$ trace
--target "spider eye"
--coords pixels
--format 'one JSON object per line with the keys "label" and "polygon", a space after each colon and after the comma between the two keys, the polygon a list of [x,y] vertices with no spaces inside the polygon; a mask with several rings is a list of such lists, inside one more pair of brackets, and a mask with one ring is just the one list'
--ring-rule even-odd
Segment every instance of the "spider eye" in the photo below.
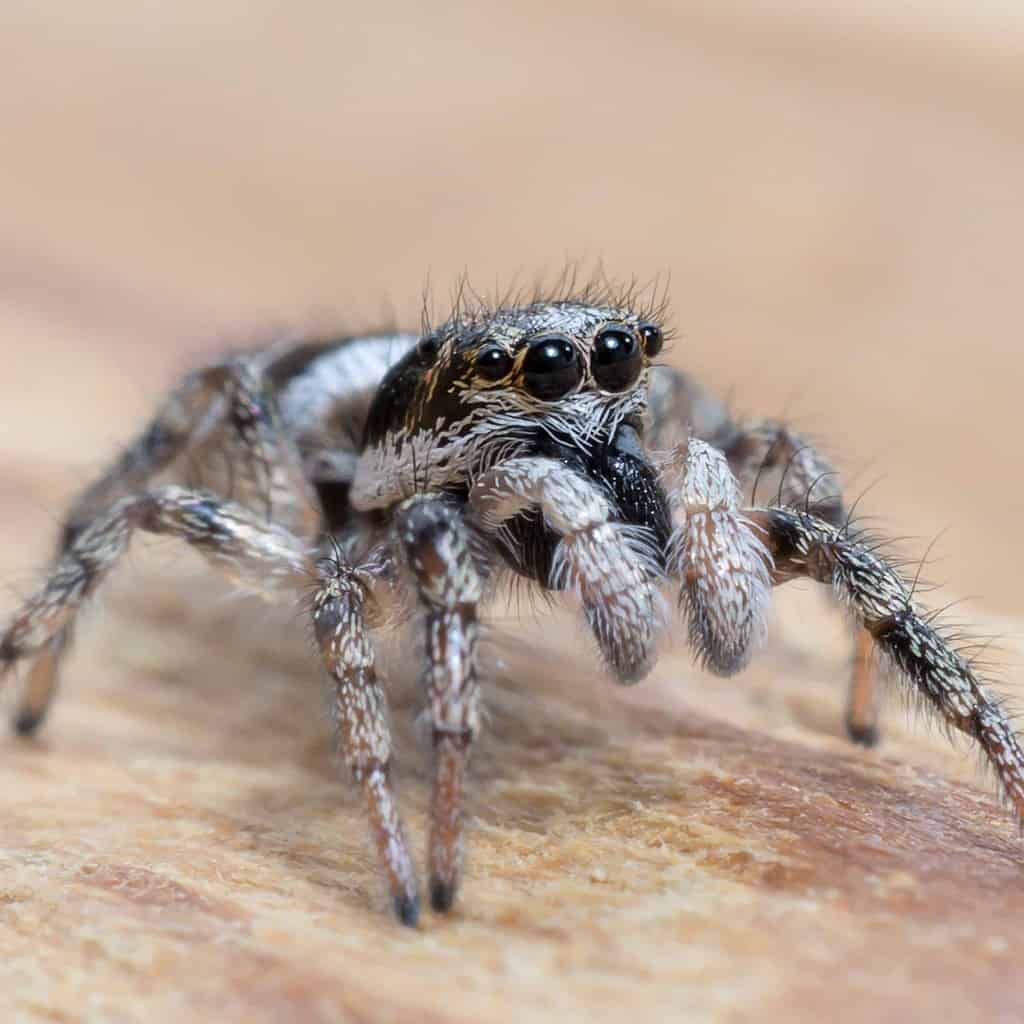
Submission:
{"label": "spider eye", "polygon": [[662,348],[664,339],[662,330],[654,324],[650,323],[644,323],[639,326],[639,331],[643,339],[645,352],[648,357],[653,357],[658,355]]}
{"label": "spider eye", "polygon": [[576,348],[565,338],[554,335],[537,339],[531,342],[523,363],[523,380],[526,391],[532,396],[545,401],[552,401],[562,397],[577,387],[582,379],[583,374]]}
{"label": "spider eye", "polygon": [[428,335],[420,339],[417,345],[417,354],[422,364],[429,367],[434,364],[441,347],[441,339],[436,335]]}
{"label": "spider eye", "polygon": [[624,390],[634,384],[643,368],[643,358],[635,335],[627,327],[611,326],[598,331],[591,354],[591,373],[602,390],[616,392]]}
{"label": "spider eye", "polygon": [[499,347],[493,346],[483,348],[478,354],[475,361],[475,368],[478,375],[488,381],[497,381],[507,376],[513,367],[513,359],[505,350]]}

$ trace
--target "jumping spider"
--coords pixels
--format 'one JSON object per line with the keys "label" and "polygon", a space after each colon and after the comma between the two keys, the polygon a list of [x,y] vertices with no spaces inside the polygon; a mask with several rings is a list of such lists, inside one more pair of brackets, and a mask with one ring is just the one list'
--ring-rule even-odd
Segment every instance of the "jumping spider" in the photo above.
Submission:
{"label": "jumping spider", "polygon": [[[417,617],[424,651],[423,685],[435,753],[428,857],[431,906],[448,911],[460,879],[462,832],[460,812],[468,758],[481,721],[476,661],[479,606],[504,577],[519,576],[550,591],[574,591],[611,676],[621,683],[636,683],[652,668],[662,586],[675,584],[691,647],[704,666],[725,676],[743,669],[763,636],[772,587],[800,575],[827,584],[852,613],[858,639],[846,722],[852,739],[868,745],[876,740],[872,649],[878,648],[905,683],[946,721],[977,740],[1015,811],[1024,815],[1024,753],[1003,711],[965,660],[912,604],[912,586],[850,530],[827,460],[778,423],[740,426],[688,377],[656,362],[665,339],[659,311],[595,290],[569,297],[457,308],[443,325],[416,335],[391,333],[313,341],[259,351],[200,370],[184,379],[140,436],[71,508],[49,576],[0,637],[0,677],[24,659],[33,659],[14,727],[31,734],[44,718],[78,610],[120,559],[135,531],[177,536],[251,588],[307,595],[313,632],[333,685],[333,712],[344,758],[364,793],[375,843],[400,921],[413,926],[420,914],[417,881],[389,774],[391,747],[386,697],[377,675],[370,631],[394,605]],[[785,466],[776,503],[746,508],[740,497],[761,468]],[[199,486],[155,485],[156,473],[189,463]],[[825,492],[812,508],[807,499],[817,486]]]}

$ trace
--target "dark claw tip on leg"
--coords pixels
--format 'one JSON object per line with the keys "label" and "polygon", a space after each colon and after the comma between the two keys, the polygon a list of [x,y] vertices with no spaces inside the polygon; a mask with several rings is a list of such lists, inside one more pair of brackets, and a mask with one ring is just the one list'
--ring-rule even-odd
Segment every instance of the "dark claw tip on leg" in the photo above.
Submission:
{"label": "dark claw tip on leg", "polygon": [[415,897],[403,896],[397,896],[394,901],[394,907],[396,915],[399,920],[404,926],[411,927],[417,927],[419,916],[419,902]]}
{"label": "dark claw tip on leg", "polygon": [[846,727],[849,738],[852,742],[869,749],[875,747],[878,743],[880,738],[880,734],[877,726],[872,724],[865,725],[851,722],[847,722]]}
{"label": "dark claw tip on leg", "polygon": [[455,886],[435,878],[431,880],[430,887],[431,906],[437,913],[446,913],[451,909],[455,898]]}
{"label": "dark claw tip on leg", "polygon": [[31,736],[35,733],[42,721],[43,716],[37,713],[25,710],[18,713],[13,720],[13,728],[16,734],[20,736],[27,737]]}

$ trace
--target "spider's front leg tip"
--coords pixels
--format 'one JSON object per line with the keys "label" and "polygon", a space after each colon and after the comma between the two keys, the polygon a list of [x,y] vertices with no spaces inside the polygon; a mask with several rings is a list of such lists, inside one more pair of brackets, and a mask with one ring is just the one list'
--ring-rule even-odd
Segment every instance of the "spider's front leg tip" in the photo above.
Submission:
{"label": "spider's front leg tip", "polygon": [[457,887],[454,882],[447,882],[437,877],[433,877],[430,881],[430,897],[432,909],[438,913],[446,913],[451,910],[454,903]]}
{"label": "spider's front leg tip", "polygon": [[28,738],[34,735],[46,716],[40,712],[27,709],[22,709],[16,713],[12,720],[12,728],[15,734],[21,737]]}
{"label": "spider's front leg tip", "polygon": [[875,748],[880,741],[881,735],[877,724],[859,722],[847,719],[846,724],[846,731],[850,741],[867,749]]}
{"label": "spider's front leg tip", "polygon": [[402,925],[411,928],[417,927],[419,921],[420,909],[418,897],[403,894],[394,897],[393,905],[396,916]]}

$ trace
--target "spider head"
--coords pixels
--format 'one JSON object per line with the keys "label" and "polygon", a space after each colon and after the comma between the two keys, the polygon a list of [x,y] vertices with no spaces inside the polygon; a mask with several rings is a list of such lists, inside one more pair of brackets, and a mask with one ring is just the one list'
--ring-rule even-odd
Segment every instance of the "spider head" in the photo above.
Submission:
{"label": "spider head", "polygon": [[[362,503],[384,504],[398,495],[418,490],[457,487],[502,458],[536,451],[542,438],[585,450],[609,441],[624,421],[638,428],[646,405],[648,369],[663,345],[663,328],[656,320],[617,306],[564,300],[459,315],[422,337],[417,346],[385,377],[369,415],[364,448],[369,459],[364,482],[357,478],[355,498]],[[375,497],[365,496],[371,473],[379,478]]]}

